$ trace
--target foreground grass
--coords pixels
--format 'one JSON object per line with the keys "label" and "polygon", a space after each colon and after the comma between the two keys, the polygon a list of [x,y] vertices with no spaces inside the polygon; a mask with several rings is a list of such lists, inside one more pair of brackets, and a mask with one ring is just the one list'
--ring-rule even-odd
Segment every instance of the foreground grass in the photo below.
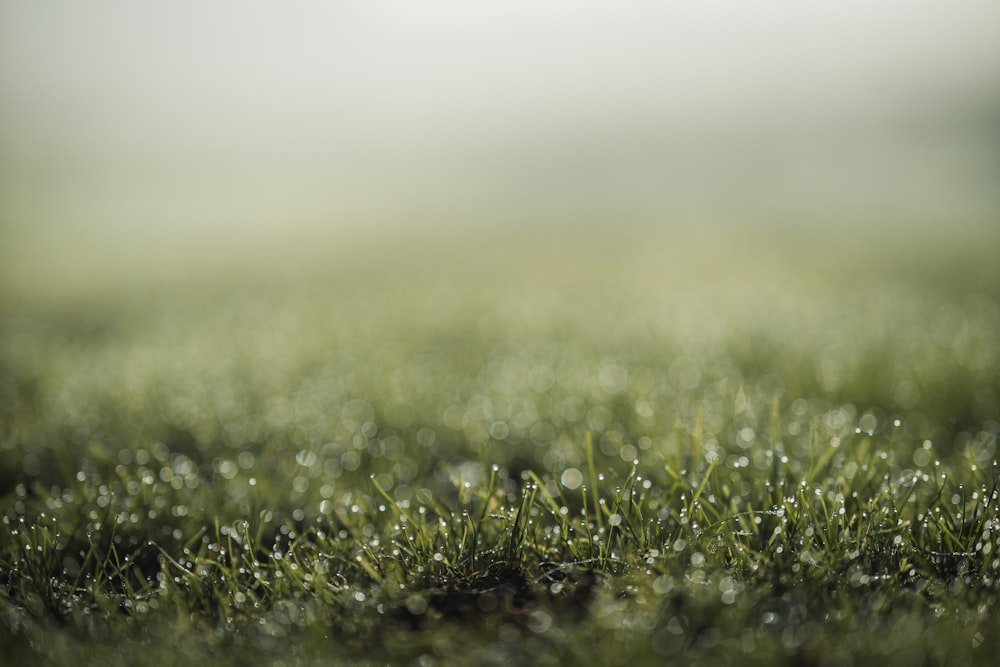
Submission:
{"label": "foreground grass", "polygon": [[1000,567],[1000,474],[995,463],[1000,397],[1000,311],[995,270],[971,250],[954,272],[955,255],[781,254],[763,247],[640,255],[607,248],[577,252],[566,265],[541,253],[512,263],[506,251],[441,270],[427,268],[441,256],[409,260],[383,254],[375,265],[260,281],[99,289],[65,300],[6,293],[0,336],[0,631],[6,660],[116,664],[201,662],[488,664],[513,663],[894,664],[987,664],[1000,647],[996,610]]}

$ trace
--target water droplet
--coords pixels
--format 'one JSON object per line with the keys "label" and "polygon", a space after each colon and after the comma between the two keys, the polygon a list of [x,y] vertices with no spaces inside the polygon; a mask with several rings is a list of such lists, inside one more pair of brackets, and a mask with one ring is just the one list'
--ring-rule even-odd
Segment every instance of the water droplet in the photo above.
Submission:
{"label": "water droplet", "polygon": [[576,490],[582,485],[583,477],[581,471],[575,468],[568,468],[562,473],[560,480],[563,486],[570,490]]}

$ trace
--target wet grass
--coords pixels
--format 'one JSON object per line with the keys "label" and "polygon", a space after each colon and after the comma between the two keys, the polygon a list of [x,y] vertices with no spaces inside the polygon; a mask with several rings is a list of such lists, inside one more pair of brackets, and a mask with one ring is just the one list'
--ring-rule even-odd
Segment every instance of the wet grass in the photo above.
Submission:
{"label": "wet grass", "polygon": [[476,245],[475,252],[383,251],[306,273],[229,273],[230,279],[40,290],[7,284],[0,314],[0,631],[5,661],[111,664],[227,663],[604,664],[987,664],[1000,647],[996,610],[1000,571],[1000,472],[996,463],[1000,408],[1000,276],[987,246],[954,244],[929,250],[751,244],[670,246]]}

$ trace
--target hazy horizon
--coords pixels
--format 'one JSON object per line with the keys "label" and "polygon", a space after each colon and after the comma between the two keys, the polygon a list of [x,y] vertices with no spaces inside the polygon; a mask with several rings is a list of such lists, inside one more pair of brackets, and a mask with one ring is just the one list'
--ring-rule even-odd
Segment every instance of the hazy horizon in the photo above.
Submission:
{"label": "hazy horizon", "polygon": [[883,2],[801,3],[784,0],[747,4],[736,2],[435,2],[141,3],[120,1],[31,3],[2,0],[0,4],[0,230],[8,250],[119,247],[141,254],[143,242],[186,244],[210,238],[334,237],[397,229],[433,234],[452,227],[471,232],[507,225],[595,228],[642,224],[658,230],[720,224],[846,225],[861,228],[884,223],[960,230],[988,228],[998,221],[1000,168],[1000,6],[981,0],[941,3]]}

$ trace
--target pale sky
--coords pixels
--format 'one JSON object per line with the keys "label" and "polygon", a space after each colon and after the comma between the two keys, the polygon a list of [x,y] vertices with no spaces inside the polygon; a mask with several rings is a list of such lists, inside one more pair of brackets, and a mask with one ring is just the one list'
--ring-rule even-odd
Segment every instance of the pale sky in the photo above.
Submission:
{"label": "pale sky", "polygon": [[486,219],[595,208],[612,216],[622,206],[653,216],[713,215],[714,207],[757,205],[764,215],[778,202],[801,200],[800,208],[891,206],[915,195],[946,211],[958,201],[991,207],[990,194],[977,185],[995,175],[997,147],[981,129],[1000,117],[1000,3],[990,0],[845,0],[838,2],[791,0],[573,1],[372,0],[263,2],[0,0],[0,225],[8,229],[229,229],[284,225],[348,226],[408,209]]}

